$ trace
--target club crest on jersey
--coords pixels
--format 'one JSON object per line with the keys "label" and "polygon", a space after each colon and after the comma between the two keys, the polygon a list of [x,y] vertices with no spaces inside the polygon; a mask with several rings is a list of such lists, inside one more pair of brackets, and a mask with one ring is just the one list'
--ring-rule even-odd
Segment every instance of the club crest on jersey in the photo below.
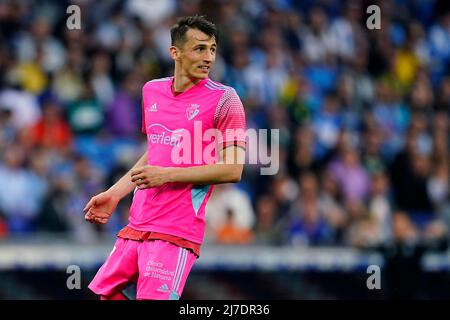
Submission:
{"label": "club crest on jersey", "polygon": [[191,106],[186,109],[186,115],[188,120],[192,120],[199,112],[199,105],[197,104],[191,104]]}

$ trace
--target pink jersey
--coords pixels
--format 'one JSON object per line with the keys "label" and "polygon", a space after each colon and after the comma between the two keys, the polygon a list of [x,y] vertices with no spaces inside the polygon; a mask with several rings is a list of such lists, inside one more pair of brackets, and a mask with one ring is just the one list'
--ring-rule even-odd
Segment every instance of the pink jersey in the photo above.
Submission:
{"label": "pink jersey", "polygon": [[[241,102],[234,89],[208,79],[204,79],[189,89],[174,96],[171,87],[174,77],[168,77],[147,82],[143,88],[143,132],[147,134],[148,150],[148,164],[157,166],[170,167],[186,167],[206,164],[217,161],[217,154],[210,150],[214,141],[221,147],[232,144],[245,146],[245,113]],[[213,190],[213,185],[196,185],[184,183],[168,183],[158,187],[135,191],[128,226],[136,230],[157,232],[175,236],[200,244],[202,243],[205,229],[205,206]],[[215,127],[220,134],[209,138],[204,133]],[[240,129],[237,134],[229,134],[226,129]]]}

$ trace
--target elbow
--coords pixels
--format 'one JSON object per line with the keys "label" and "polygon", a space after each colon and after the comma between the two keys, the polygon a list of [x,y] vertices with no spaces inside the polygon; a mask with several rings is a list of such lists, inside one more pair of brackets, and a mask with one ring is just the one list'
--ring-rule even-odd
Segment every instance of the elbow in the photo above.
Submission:
{"label": "elbow", "polygon": [[241,176],[235,176],[231,178],[229,182],[234,183],[239,183],[241,180]]}

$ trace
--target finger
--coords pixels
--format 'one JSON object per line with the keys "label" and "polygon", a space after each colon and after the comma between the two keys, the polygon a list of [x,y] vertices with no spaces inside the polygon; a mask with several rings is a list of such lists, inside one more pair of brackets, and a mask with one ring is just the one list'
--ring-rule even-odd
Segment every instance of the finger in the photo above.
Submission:
{"label": "finger", "polygon": [[136,186],[145,186],[149,184],[149,180],[147,179],[141,179],[137,181],[136,182]]}
{"label": "finger", "polygon": [[88,212],[85,216],[86,219],[89,220],[93,220],[95,218],[95,214],[94,216],[91,212]]}
{"label": "finger", "polygon": [[144,182],[148,182],[148,177],[147,177],[144,175],[131,179],[133,180],[131,181],[138,184],[140,184]]}
{"label": "finger", "polygon": [[94,220],[95,223],[98,224],[104,224],[109,220],[106,218],[100,218],[96,217]]}
{"label": "finger", "polygon": [[98,209],[93,208],[89,211],[92,216],[96,218],[109,218],[111,214],[108,212],[102,210],[98,210]]}
{"label": "finger", "polygon": [[145,180],[146,176],[146,174],[145,173],[141,173],[136,175],[135,175],[131,177],[131,181],[134,182],[140,179],[143,180]]}
{"label": "finger", "polygon": [[85,215],[85,220],[91,223],[95,222],[94,221],[94,217],[90,215]]}
{"label": "finger", "polygon": [[143,182],[138,185],[138,189],[145,189],[150,187],[150,183],[147,181],[145,181]]}
{"label": "finger", "polygon": [[96,200],[94,196],[93,198],[91,198],[89,202],[88,202],[83,210],[83,211],[87,211],[88,210],[93,206],[95,206],[96,202]]}
{"label": "finger", "polygon": [[143,168],[134,168],[136,169],[132,169],[131,172],[131,176],[133,176],[139,174],[143,172]]}

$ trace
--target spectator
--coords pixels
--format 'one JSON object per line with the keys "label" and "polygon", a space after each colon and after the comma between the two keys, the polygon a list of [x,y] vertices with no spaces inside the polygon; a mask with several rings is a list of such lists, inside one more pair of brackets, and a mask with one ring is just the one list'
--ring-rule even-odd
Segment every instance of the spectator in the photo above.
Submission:
{"label": "spectator", "polygon": [[328,19],[323,9],[319,7],[313,7],[309,13],[309,23],[310,27],[306,28],[302,36],[302,46],[305,59],[310,63],[326,63],[330,56],[331,50],[330,45],[332,42],[328,27]]}
{"label": "spectator", "polygon": [[41,117],[41,111],[39,107],[38,102],[35,95],[21,90],[16,87],[15,88],[11,88],[0,91],[0,109],[6,109],[11,110],[12,116],[11,120],[13,125],[16,129],[20,129],[31,126],[37,123]]}
{"label": "spectator", "polygon": [[68,124],[63,117],[61,113],[62,111],[60,106],[54,101],[48,101],[43,104],[42,117],[31,129],[31,138],[34,144],[40,147],[52,149],[63,148],[70,148],[72,141],[72,133]]}
{"label": "spectator", "polygon": [[300,191],[298,200],[293,206],[289,215],[286,219],[286,229],[287,243],[293,245],[313,246],[316,245],[325,245],[331,242],[331,232],[330,227],[324,217],[324,213],[320,205],[318,194],[318,190],[317,179],[313,174],[308,172],[300,176]]}
{"label": "spectator", "polygon": [[92,86],[88,82],[84,87],[79,99],[71,103],[68,110],[68,118],[70,126],[74,133],[79,134],[87,134],[91,135],[99,132],[103,126],[104,122],[104,115],[103,108],[95,97]]}
{"label": "spectator", "polygon": [[226,221],[222,226],[218,228],[217,233],[217,243],[220,244],[236,245],[239,244],[249,244],[252,240],[253,236],[251,230],[247,228],[243,228],[239,227],[235,221],[235,215],[232,209],[227,209],[226,214]]}
{"label": "spectator", "polygon": [[107,125],[109,129],[115,136],[131,138],[137,136],[138,132],[140,132],[140,128],[135,124],[141,122],[141,109],[140,100],[139,79],[136,74],[129,74],[123,81],[120,90],[116,94],[111,104],[107,105],[106,113],[107,121]]}
{"label": "spectator", "polygon": [[328,152],[335,147],[337,141],[338,133],[342,127],[343,123],[342,114],[337,96],[335,92],[331,92],[326,95],[324,100],[324,104],[322,108],[313,118],[313,122],[314,132],[317,137],[317,142],[321,148],[325,149],[325,152]]}
{"label": "spectator", "polygon": [[423,256],[428,251],[441,252],[448,249],[447,231],[438,225],[430,226],[423,236],[419,233],[417,229],[405,213],[399,212],[393,215],[393,242],[389,242],[381,245],[378,248],[386,259],[386,263],[384,268],[386,276],[385,280],[390,299],[410,299],[427,298],[423,294],[423,272],[421,266]]}
{"label": "spectator", "polygon": [[342,243],[346,225],[347,223],[347,215],[342,204],[342,195],[337,181],[329,171],[323,170],[320,177],[321,186],[320,190],[319,199],[320,205],[325,219],[330,227],[330,231],[333,243],[338,244]]}
{"label": "spectator", "polygon": [[207,231],[209,228],[209,238],[217,239],[222,228],[230,228],[228,227],[233,226],[240,230],[251,230],[255,224],[255,214],[250,199],[246,193],[232,185],[225,184],[215,186],[214,192],[209,201],[206,209]]}
{"label": "spectator", "polygon": [[364,167],[361,165],[358,152],[352,148],[346,148],[341,154],[339,158],[334,161],[328,166],[331,173],[338,182],[338,183],[342,189],[343,198],[344,202],[356,200],[364,201],[368,195],[370,179]]}
{"label": "spectator", "polygon": [[377,236],[376,243],[382,243],[391,240],[391,230],[392,210],[393,212],[389,180],[385,172],[379,171],[373,174],[372,179],[371,193],[368,204],[369,213],[376,227],[376,232]]}
{"label": "spectator", "polygon": [[[58,71],[55,74],[52,84],[52,89],[59,100],[60,100],[64,103],[69,103],[74,101],[80,97],[83,89],[84,81],[82,77],[86,62],[85,55],[82,47],[76,46],[73,44],[69,47],[67,64]],[[76,39],[78,42],[80,39]]]}
{"label": "spectator", "polygon": [[92,65],[91,84],[97,100],[98,100],[103,107],[109,104],[113,101],[114,93],[114,85],[110,73],[111,63],[110,58],[108,54],[104,52],[100,52],[95,54],[93,58]]}
{"label": "spectator", "polygon": [[254,233],[255,239],[255,244],[272,245],[280,245],[282,240],[282,227],[281,220],[278,214],[277,204],[273,196],[269,195],[264,195],[259,197],[256,204],[256,210],[257,222]]}
{"label": "spectator", "polygon": [[8,228],[11,233],[20,233],[34,231],[34,221],[40,207],[40,197],[45,191],[42,183],[34,183],[32,173],[24,168],[25,154],[23,149],[19,146],[9,146],[6,150],[3,159],[4,162],[0,164],[0,209],[5,216],[8,224]]}
{"label": "spectator", "polygon": [[21,33],[16,37],[15,42],[16,53],[20,62],[32,61],[36,59],[36,55],[42,55],[41,66],[45,72],[54,72],[60,69],[65,62],[65,57],[66,51],[60,40],[56,38],[52,35],[53,28],[52,23],[49,19],[43,16],[35,16],[29,25],[29,31]]}

